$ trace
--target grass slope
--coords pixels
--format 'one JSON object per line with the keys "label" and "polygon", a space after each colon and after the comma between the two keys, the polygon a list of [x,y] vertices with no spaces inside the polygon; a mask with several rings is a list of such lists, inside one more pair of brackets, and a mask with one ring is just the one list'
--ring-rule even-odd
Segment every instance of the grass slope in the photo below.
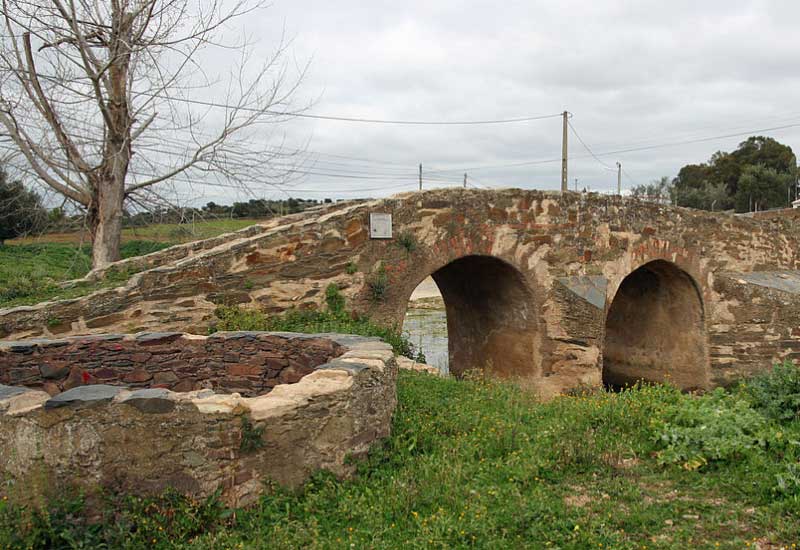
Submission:
{"label": "grass slope", "polygon": [[[0,307],[8,307],[33,304],[49,300],[79,297],[101,288],[117,286],[125,282],[132,274],[128,272],[115,273],[98,283],[81,285],[66,289],[59,288],[57,283],[83,277],[91,268],[91,250],[88,235],[76,233],[47,234],[8,241],[5,246],[0,246]],[[208,238],[254,225],[258,220],[234,219],[220,219],[188,224],[156,224],[146,227],[123,230],[122,258],[144,255],[178,243]]]}
{"label": "grass slope", "polygon": [[[209,238],[225,233],[239,230],[258,223],[263,219],[218,219],[201,221],[194,223],[172,224],[158,224],[124,229],[122,235],[123,242],[147,240],[147,241],[168,242],[173,244]],[[92,241],[88,233],[79,231],[66,233],[46,233],[41,235],[21,237],[7,242],[7,244],[33,244],[50,243],[73,244],[87,244]]]}
{"label": "grass slope", "polygon": [[[231,549],[248,548],[407,548],[568,548],[572,549],[731,548],[777,548],[779,543],[789,547],[800,538],[800,485],[781,489],[780,476],[797,464],[800,427],[796,416],[782,423],[760,414],[761,435],[770,445],[754,444],[747,430],[760,397],[745,390],[695,398],[664,387],[647,387],[621,393],[563,397],[542,405],[511,385],[435,378],[401,371],[398,388],[399,404],[391,437],[360,464],[357,477],[343,482],[321,473],[297,493],[272,488],[256,507],[231,513],[212,500],[193,503],[171,494],[155,500],[119,497],[110,502],[105,521],[91,525],[81,518],[75,504],[55,506],[47,516],[0,507],[0,548],[75,548],[79,547]],[[714,424],[700,428],[693,414],[703,407],[719,411]],[[734,453],[713,455],[723,447],[735,447]],[[684,449],[693,459],[675,458]],[[706,458],[694,466],[698,451]]]}
{"label": "grass slope", "polygon": [[[119,285],[130,277],[131,273],[118,273],[99,283],[81,285],[66,289],[60,288],[57,283],[83,277],[91,268],[91,250],[88,246],[81,247],[69,244],[49,243],[40,244],[12,245],[0,247],[0,307],[31,304],[58,298],[71,298],[83,295],[100,288]],[[165,248],[171,244],[146,241],[130,241],[122,245],[121,253],[123,258],[138,256]]]}

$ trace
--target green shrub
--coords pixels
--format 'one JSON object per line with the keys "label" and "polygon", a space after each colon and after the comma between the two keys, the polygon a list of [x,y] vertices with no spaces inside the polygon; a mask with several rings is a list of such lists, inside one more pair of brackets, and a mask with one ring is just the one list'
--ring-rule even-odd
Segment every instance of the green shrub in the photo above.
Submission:
{"label": "green shrub", "polygon": [[266,426],[254,426],[247,415],[241,417],[241,432],[240,451],[243,453],[250,453],[262,448],[265,445],[262,437]]}
{"label": "green shrub", "polygon": [[358,267],[356,263],[352,261],[348,262],[348,263],[345,268],[345,272],[349,275],[352,275],[358,272]]}
{"label": "green shrub", "polygon": [[50,279],[40,279],[21,276],[15,276],[9,280],[0,284],[0,302],[10,301],[27,298],[44,294],[57,288]]}
{"label": "green shrub", "polygon": [[701,397],[686,395],[666,409],[661,420],[656,420],[656,439],[663,448],[658,454],[660,463],[678,463],[688,470],[700,469],[710,462],[727,462],[741,457],[751,452],[764,449],[770,436],[769,424],[766,418],[751,407],[747,400],[719,388]]}
{"label": "green shrub", "polygon": [[382,326],[373,323],[366,317],[355,316],[344,311],[339,312],[310,310],[292,310],[279,315],[268,316],[258,311],[234,306],[221,306],[215,310],[216,321],[210,329],[211,332],[220,331],[267,331],[313,333],[337,333],[379,337],[392,346],[395,353],[414,359],[419,353],[414,345],[396,329]]}
{"label": "green shrub", "polygon": [[404,232],[399,234],[396,241],[397,245],[404,249],[409,254],[415,251],[418,245],[416,238],[412,233],[408,232]]}
{"label": "green shrub", "polygon": [[788,422],[800,418],[800,368],[789,361],[775,365],[772,370],[754,377],[740,387],[743,394],[747,397],[754,407],[768,417],[781,422]]}
{"label": "green shrub", "polygon": [[338,285],[332,283],[327,286],[325,299],[328,309],[332,314],[337,315],[345,314],[345,298],[340,292]]}
{"label": "green shrub", "polygon": [[384,266],[382,264],[375,273],[373,273],[367,283],[372,301],[376,302],[380,302],[384,301],[388,292],[389,284],[389,280]]}

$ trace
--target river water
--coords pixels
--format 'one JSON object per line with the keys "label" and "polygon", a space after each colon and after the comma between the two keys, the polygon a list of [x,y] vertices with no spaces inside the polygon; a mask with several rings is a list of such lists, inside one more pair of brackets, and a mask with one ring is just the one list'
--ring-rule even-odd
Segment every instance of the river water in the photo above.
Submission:
{"label": "river water", "polygon": [[418,309],[410,307],[405,315],[404,331],[411,342],[419,349],[421,348],[425,355],[427,364],[439,368],[443,374],[449,374],[448,362],[449,358],[447,332],[446,314],[444,309]]}

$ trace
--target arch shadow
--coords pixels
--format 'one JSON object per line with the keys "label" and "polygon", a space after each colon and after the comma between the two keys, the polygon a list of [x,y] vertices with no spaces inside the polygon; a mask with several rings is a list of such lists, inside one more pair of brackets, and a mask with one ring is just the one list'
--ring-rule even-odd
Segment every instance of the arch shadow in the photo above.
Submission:
{"label": "arch shadow", "polygon": [[537,348],[539,331],[534,298],[523,275],[515,266],[493,256],[469,255],[451,261],[431,274],[442,295],[445,305],[447,320],[449,363],[451,373],[459,377],[469,370],[477,370],[502,378],[529,378],[538,374]]}
{"label": "arch shadow", "polygon": [[664,260],[654,260],[631,272],[621,283],[608,310],[606,318],[603,352],[603,382],[607,387],[618,388],[643,380],[653,382],[669,382],[684,390],[708,388],[704,303],[698,286],[692,277],[674,263]]}

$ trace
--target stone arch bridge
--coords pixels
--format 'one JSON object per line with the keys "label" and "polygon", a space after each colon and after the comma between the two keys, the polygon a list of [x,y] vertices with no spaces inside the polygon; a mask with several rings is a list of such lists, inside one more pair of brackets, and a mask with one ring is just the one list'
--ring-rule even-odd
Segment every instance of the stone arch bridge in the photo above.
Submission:
{"label": "stone arch bridge", "polygon": [[[479,191],[458,189],[404,194],[383,200],[341,203],[277,220],[213,239],[174,247],[145,257],[121,262],[111,267],[137,272],[124,287],[99,291],[78,299],[0,310],[0,337],[11,339],[90,333],[185,330],[205,333],[217,304],[242,304],[275,313],[289,308],[320,307],[326,286],[335,282],[348,298],[348,307],[382,322],[401,325],[412,290],[431,274],[442,292],[447,311],[451,370],[457,374],[476,367],[519,382],[547,395],[581,385],[624,384],[638,379],[671,380],[686,390],[724,385],[780,360],[800,358],[800,211],[785,211],[751,218],[671,207],[618,197],[515,190]],[[392,238],[370,238],[370,214],[392,214]]]}

